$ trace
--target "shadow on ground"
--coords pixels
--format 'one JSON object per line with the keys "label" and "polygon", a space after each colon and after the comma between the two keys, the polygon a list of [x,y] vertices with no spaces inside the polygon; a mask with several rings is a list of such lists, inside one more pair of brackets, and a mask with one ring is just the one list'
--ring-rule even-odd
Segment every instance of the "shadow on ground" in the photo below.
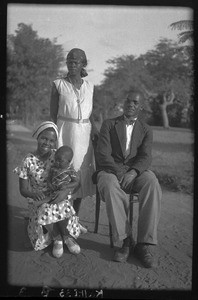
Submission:
{"label": "shadow on ground", "polygon": [[8,218],[9,222],[8,226],[9,232],[9,237],[8,250],[19,252],[24,251],[28,251],[33,250],[30,243],[27,233],[27,220],[26,222],[25,218],[27,215],[27,211],[26,209],[14,206],[8,205]]}
{"label": "shadow on ground", "polygon": [[[30,243],[27,233],[27,222],[26,218],[28,214],[28,210],[24,208],[9,205],[8,208],[9,224],[8,229],[9,227],[9,237],[10,237],[9,241],[8,250],[19,252],[34,251]],[[85,235],[83,235],[78,238],[78,242],[82,250],[87,250],[96,251],[99,253],[99,257],[107,261],[111,260],[115,251],[117,247],[116,246],[113,250],[108,243],[110,238],[104,233],[100,233],[96,234],[90,231]],[[49,252],[49,255],[52,256],[51,253],[52,249],[52,245],[43,250],[44,253]],[[94,225],[89,222],[92,227]],[[65,252],[68,252],[67,248]]]}

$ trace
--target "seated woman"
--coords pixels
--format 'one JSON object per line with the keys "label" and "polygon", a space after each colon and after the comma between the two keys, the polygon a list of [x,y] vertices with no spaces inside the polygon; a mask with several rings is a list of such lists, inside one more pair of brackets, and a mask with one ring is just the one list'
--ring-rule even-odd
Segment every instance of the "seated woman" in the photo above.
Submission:
{"label": "seated woman", "polygon": [[[74,254],[80,253],[80,247],[75,240],[77,239],[80,233],[80,226],[78,222],[78,218],[71,204],[68,199],[68,189],[62,189],[56,193],[55,203],[58,203],[64,200],[64,208],[67,212],[64,218],[56,222],[57,223],[50,222],[46,225],[39,224],[38,219],[39,207],[37,204],[41,201],[41,203],[49,201],[49,197],[45,197],[48,190],[48,180],[47,180],[51,168],[54,163],[54,158],[56,151],[55,147],[58,135],[58,130],[56,125],[50,121],[45,121],[40,124],[33,133],[33,137],[37,138],[37,147],[36,151],[27,154],[22,161],[21,165],[15,168],[14,172],[18,174],[19,178],[19,186],[21,195],[29,200],[28,202],[29,210],[29,215],[28,234],[32,245],[35,250],[41,250],[48,246],[53,242],[53,250],[52,252],[55,257],[61,257],[63,254],[63,243],[65,243],[69,251]],[[71,194],[76,187],[73,187],[69,189]]]}

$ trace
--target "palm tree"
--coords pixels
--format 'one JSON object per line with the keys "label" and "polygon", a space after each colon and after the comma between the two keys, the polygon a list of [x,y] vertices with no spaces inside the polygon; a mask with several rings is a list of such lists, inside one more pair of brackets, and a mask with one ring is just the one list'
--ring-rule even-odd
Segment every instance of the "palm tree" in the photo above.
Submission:
{"label": "palm tree", "polygon": [[186,30],[178,34],[179,39],[179,43],[186,43],[184,42],[189,41],[193,43],[193,21],[191,20],[183,20],[175,22],[171,24],[170,25],[171,29],[173,30],[177,29],[178,30]]}
{"label": "palm tree", "polygon": [[[184,52],[189,59],[189,63],[193,65],[194,58],[194,54],[193,31],[193,21],[191,20],[180,20],[182,21],[175,22],[171,24],[170,25],[171,29],[173,30],[177,29],[178,30],[183,30],[182,32],[178,34],[180,44],[183,44],[187,41],[191,43],[183,47]],[[186,104],[186,105],[183,109],[186,113],[187,118],[188,116],[188,112],[190,109],[190,98],[189,100]],[[192,90],[193,88],[193,82],[192,84]],[[192,72],[192,78],[193,76],[193,71]],[[193,66],[192,65],[192,70],[193,70]]]}

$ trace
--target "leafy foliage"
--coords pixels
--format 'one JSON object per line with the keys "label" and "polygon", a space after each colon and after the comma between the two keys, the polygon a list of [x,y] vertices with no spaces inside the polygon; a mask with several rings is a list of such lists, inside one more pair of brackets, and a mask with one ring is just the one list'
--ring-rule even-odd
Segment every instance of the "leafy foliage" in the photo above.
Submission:
{"label": "leafy foliage", "polygon": [[[176,103],[178,110],[182,104],[183,108],[188,107],[191,100],[193,94],[192,81],[192,64],[188,57],[186,57],[183,51],[183,47],[179,48],[178,49],[177,44],[167,39],[161,39],[154,50],[148,52],[142,57],[145,59],[147,67],[150,73],[153,78],[153,92],[157,94],[150,100],[158,103],[162,113],[162,117],[167,119],[167,124],[162,124],[166,127],[169,127],[169,118],[170,114],[168,115],[167,107]],[[173,98],[170,97],[172,92]]]}
{"label": "leafy foliage", "polygon": [[16,35],[9,35],[8,38],[7,49],[8,47],[7,64],[7,110],[12,114],[16,113],[21,120],[25,123],[32,120],[33,124],[36,120],[48,117],[49,100],[51,87],[50,86],[51,82],[57,75],[60,65],[63,60],[63,50],[61,45],[56,45],[56,38],[53,42],[48,39],[45,39],[38,37],[37,32],[32,29],[31,25],[27,25],[20,23],[16,31]]}
{"label": "leafy foliage", "polygon": [[178,30],[187,30],[182,32],[178,35],[179,37],[179,43],[186,43],[184,42],[189,41],[193,42],[193,21],[191,20],[180,20],[182,21],[175,22],[170,25],[171,29],[173,30],[177,29]]}
{"label": "leafy foliage", "polygon": [[183,50],[189,58],[194,59],[194,46],[193,48],[194,40],[194,30],[193,21],[191,20],[180,20],[182,21],[175,22],[171,24],[170,25],[171,29],[174,30],[178,30],[183,31],[178,34],[179,43],[181,44],[185,44],[187,45],[183,46]]}
{"label": "leafy foliage", "polygon": [[[96,96],[100,104],[101,109],[105,108],[106,112],[103,110],[103,117],[112,117],[122,112],[122,108],[123,104],[126,94],[130,89],[134,89],[138,88],[144,91],[144,87],[149,87],[151,84],[151,79],[144,65],[144,62],[140,59],[136,59],[133,55],[129,55],[112,59],[107,61],[110,66],[105,72],[105,79],[101,85],[96,91]],[[145,109],[149,110],[149,108],[145,105]]]}
{"label": "leafy foliage", "polygon": [[[97,88],[95,97],[97,101],[96,109],[100,111],[104,118],[113,116],[122,112],[122,104],[128,90],[134,88],[138,88],[142,90],[146,98],[145,109],[149,124],[155,125],[163,125],[169,128],[169,117],[171,120],[171,124],[181,124],[181,118],[186,124],[190,124],[189,117],[192,110],[193,80],[192,59],[185,54],[182,47],[178,48],[177,44],[167,39],[161,39],[154,49],[136,58],[132,55],[118,57],[107,61],[109,66],[104,74],[105,78],[101,86]],[[187,109],[186,119],[182,118],[182,110]],[[175,122],[174,118],[178,120]],[[167,124],[164,123],[166,120]]]}
{"label": "leafy foliage", "polygon": [[[186,46],[180,46],[172,41],[167,39],[160,39],[155,48],[138,57],[131,55],[124,55],[120,57],[115,57],[107,61],[108,67],[104,73],[105,78],[100,86],[95,86],[94,101],[94,119],[100,123],[105,119],[122,113],[122,106],[127,93],[130,89],[137,88],[142,90],[145,96],[144,116],[151,125],[162,125],[167,128],[170,126],[191,126],[193,119],[194,108],[193,103],[193,75],[193,58],[192,51],[187,51]],[[52,41],[38,37],[37,32],[33,30],[31,26],[19,23],[15,35],[9,35],[7,39],[7,110],[13,117],[17,117],[25,123],[29,122],[33,123],[37,120],[49,118],[49,101],[52,81],[61,74],[61,69],[64,59],[62,46],[56,44],[56,38]],[[177,23],[170,24],[176,28],[186,28],[192,23]],[[192,31],[192,26],[188,28]]]}

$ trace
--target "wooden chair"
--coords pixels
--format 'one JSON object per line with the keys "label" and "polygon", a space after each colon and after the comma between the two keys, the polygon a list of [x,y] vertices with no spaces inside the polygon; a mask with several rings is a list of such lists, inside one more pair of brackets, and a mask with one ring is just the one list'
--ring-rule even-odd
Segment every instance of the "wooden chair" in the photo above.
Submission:
{"label": "wooden chair", "polygon": [[[133,191],[130,195],[129,193],[129,201],[130,205],[129,206],[129,220],[132,230],[132,239],[133,237],[133,218],[134,204],[139,202],[139,194],[134,192]],[[95,215],[95,224],[94,233],[97,233],[98,231],[99,219],[100,211],[100,207],[101,201],[98,189],[96,184],[96,198]],[[112,228],[110,222],[109,225],[109,231],[110,245],[112,249],[114,246],[112,235]]]}

